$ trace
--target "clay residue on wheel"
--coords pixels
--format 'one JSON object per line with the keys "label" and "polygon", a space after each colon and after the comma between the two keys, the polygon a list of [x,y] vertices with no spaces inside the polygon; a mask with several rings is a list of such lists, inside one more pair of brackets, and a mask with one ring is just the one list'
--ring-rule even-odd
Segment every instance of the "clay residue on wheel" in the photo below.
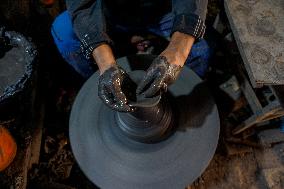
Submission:
{"label": "clay residue on wheel", "polygon": [[5,56],[0,59],[0,95],[1,97],[4,93],[5,88],[14,84],[24,75],[25,71],[25,52],[23,48],[15,47],[3,55]]}
{"label": "clay residue on wheel", "polygon": [[13,48],[12,48],[7,52],[5,52],[4,56],[0,58],[0,102],[5,99],[9,97],[22,90],[31,76],[33,71],[33,67],[36,60],[37,52],[33,44],[22,35],[16,32],[5,31],[5,36],[9,38],[10,44]]}

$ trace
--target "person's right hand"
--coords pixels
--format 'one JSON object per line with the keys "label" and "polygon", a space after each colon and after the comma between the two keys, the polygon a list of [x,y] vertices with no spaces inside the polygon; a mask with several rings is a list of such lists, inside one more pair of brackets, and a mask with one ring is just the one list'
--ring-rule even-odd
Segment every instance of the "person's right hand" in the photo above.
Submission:
{"label": "person's right hand", "polygon": [[110,46],[106,44],[103,44],[94,49],[93,53],[93,57],[99,67],[100,75],[98,87],[98,95],[105,104],[112,109],[117,111],[124,112],[128,112],[133,110],[129,107],[127,99],[121,88],[123,82],[128,76],[124,70],[117,65],[113,54]]}
{"label": "person's right hand", "polygon": [[99,81],[98,90],[98,94],[102,101],[109,107],[114,110],[122,112],[129,112],[132,110],[131,109],[127,103],[127,99],[125,95],[122,91],[121,86],[123,82],[124,79],[128,77],[125,71],[117,65],[115,64],[109,68],[100,76]]}

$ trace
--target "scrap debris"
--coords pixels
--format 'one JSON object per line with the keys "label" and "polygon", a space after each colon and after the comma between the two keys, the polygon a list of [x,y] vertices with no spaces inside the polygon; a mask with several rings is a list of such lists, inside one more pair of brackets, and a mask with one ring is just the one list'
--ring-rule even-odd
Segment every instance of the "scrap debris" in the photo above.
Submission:
{"label": "scrap debris", "polygon": [[41,161],[38,166],[34,167],[34,168],[30,173],[30,179],[32,180],[36,178],[37,181],[54,182],[59,182],[68,179],[70,176],[71,171],[74,164],[74,159],[71,151],[69,147],[69,143],[67,137],[62,133],[54,137],[50,136],[46,136],[44,143],[44,150],[41,155],[47,160],[45,161]]}

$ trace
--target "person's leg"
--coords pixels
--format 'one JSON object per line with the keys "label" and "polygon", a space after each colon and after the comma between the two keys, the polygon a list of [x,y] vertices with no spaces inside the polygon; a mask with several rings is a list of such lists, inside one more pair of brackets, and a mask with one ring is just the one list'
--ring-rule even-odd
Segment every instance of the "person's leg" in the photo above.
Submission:
{"label": "person's leg", "polygon": [[71,18],[68,12],[66,11],[65,11],[56,18],[53,23],[51,28],[51,32],[55,43],[60,53],[65,60],[69,64],[82,76],[86,78],[90,77],[94,72],[92,65],[95,63],[91,60],[87,60],[83,55],[80,48],[80,42],[73,30],[72,25]]}
{"label": "person's leg", "polygon": [[[207,70],[209,63],[209,59],[211,55],[211,51],[212,51],[205,39],[201,39],[197,41],[196,41],[193,46],[191,50],[190,54],[187,59],[185,65],[189,66],[193,71],[201,77],[203,77]],[[173,15],[174,14],[171,13],[167,14],[160,20],[159,24],[149,28],[148,31],[149,31],[159,36],[164,37],[169,39],[170,37],[171,31],[173,24]]]}
{"label": "person's leg", "polygon": [[210,47],[205,39],[201,39],[193,45],[189,56],[186,61],[185,65],[188,65],[191,69],[195,71],[195,73],[199,75],[200,77],[204,77],[207,71],[209,65],[209,61],[211,56],[213,52],[212,48]]}
{"label": "person's leg", "polygon": [[154,34],[165,38],[170,39],[171,31],[173,24],[173,17],[174,17],[172,13],[169,13],[164,16],[163,17],[158,24],[149,27],[148,31],[154,33]]}

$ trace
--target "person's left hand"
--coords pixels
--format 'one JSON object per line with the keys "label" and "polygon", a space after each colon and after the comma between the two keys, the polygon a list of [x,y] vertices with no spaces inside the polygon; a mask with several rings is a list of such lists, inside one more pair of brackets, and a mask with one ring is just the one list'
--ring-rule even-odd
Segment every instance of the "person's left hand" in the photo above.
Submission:
{"label": "person's left hand", "polygon": [[[155,95],[158,91],[162,90],[166,91],[167,90],[167,86],[173,83],[177,78],[182,68],[181,66],[175,64],[169,63],[166,57],[164,56],[158,56],[153,62],[149,68],[148,69],[142,81],[138,86],[137,89],[137,94],[141,94],[145,96],[146,97],[151,97]],[[148,86],[151,86],[146,89],[144,89]]]}
{"label": "person's left hand", "polygon": [[141,94],[145,96],[145,97],[149,97],[154,96],[157,92],[161,90],[166,91],[168,86],[174,82],[177,78],[188,56],[195,39],[192,36],[178,32],[175,32],[172,36],[171,40],[168,46],[152,63],[148,69],[144,78],[140,83],[137,88],[137,94]]}

